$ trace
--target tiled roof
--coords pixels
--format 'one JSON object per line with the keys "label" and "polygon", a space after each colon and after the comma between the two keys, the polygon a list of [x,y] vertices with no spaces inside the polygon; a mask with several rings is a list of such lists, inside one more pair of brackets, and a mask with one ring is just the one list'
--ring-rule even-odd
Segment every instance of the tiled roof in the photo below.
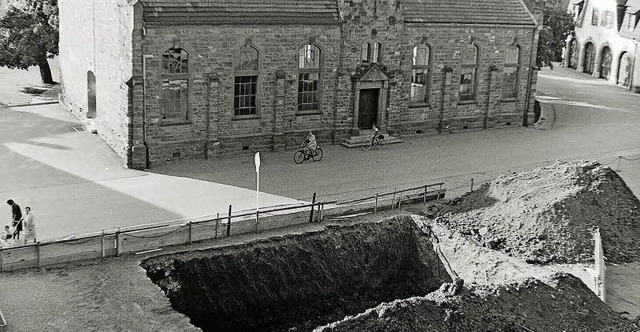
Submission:
{"label": "tiled roof", "polygon": [[228,24],[305,24],[318,25],[339,24],[337,0],[204,0],[140,0],[143,7],[143,15],[145,22],[152,24],[211,24],[215,25]]}
{"label": "tiled roof", "polygon": [[535,25],[535,20],[525,5],[521,0],[400,0],[405,18],[405,22],[426,23],[490,24],[511,25]]}

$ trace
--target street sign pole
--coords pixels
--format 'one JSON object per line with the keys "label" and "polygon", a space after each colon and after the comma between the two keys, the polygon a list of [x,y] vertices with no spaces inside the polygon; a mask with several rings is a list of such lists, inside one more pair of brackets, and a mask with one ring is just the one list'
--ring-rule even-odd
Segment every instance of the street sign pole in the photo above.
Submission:
{"label": "street sign pole", "polygon": [[256,172],[256,233],[258,229],[259,215],[259,182],[260,174],[259,170],[260,166],[260,157],[259,152],[256,152],[255,157],[254,155],[254,160]]}

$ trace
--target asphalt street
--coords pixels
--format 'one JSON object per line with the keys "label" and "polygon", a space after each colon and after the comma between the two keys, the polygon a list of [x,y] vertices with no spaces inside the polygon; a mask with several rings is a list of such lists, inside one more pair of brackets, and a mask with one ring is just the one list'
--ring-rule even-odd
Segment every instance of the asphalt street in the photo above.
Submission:
{"label": "asphalt street", "polygon": [[[365,151],[323,144],[325,155],[321,162],[306,162],[298,166],[292,161],[293,150],[278,152],[261,151],[260,206],[302,203],[316,193],[321,200],[348,199],[436,182],[444,182],[450,196],[460,195],[469,189],[472,177],[476,185],[506,172],[521,170],[559,160],[587,159],[601,161],[617,169],[637,195],[640,188],[640,161],[631,161],[640,155],[640,95],[587,76],[558,67],[554,72],[544,68],[539,77],[538,95],[544,106],[544,116],[549,120],[542,128],[518,127],[428,136],[403,137],[404,143],[387,146],[384,150]],[[253,209],[256,203],[255,191],[256,181],[252,154],[222,159],[194,160],[158,166],[146,171],[129,170],[122,167],[119,159],[99,137],[83,130],[79,121],[59,105],[0,108],[0,165],[2,172],[0,195],[4,200],[12,198],[22,206],[30,205],[35,213],[39,240],[120,227],[224,213],[231,204],[235,210]],[[7,222],[10,216],[9,206],[5,204]]]}

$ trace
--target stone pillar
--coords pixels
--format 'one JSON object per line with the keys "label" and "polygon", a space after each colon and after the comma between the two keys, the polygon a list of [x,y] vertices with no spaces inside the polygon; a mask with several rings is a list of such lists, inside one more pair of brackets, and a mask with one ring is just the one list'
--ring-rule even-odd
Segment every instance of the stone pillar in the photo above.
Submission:
{"label": "stone pillar", "polygon": [[209,73],[207,81],[207,93],[208,105],[206,121],[207,121],[205,149],[206,153],[206,158],[212,157],[220,154],[220,142],[218,138],[218,129],[220,106],[220,79],[217,74]]}
{"label": "stone pillar", "polygon": [[585,45],[586,47],[587,43],[581,43],[583,44],[579,45],[578,56],[576,67],[576,71],[583,74],[584,70],[585,50]]}
{"label": "stone pillar", "polygon": [[619,72],[619,67],[621,58],[621,54],[617,54],[614,56],[612,50],[612,59],[610,76],[608,81],[613,84],[617,84],[618,80]]}
{"label": "stone pillar", "polygon": [[273,151],[284,151],[286,147],[286,140],[284,134],[284,119],[283,117],[285,113],[285,83],[286,75],[284,71],[278,70],[275,75],[276,79],[274,90],[273,125],[272,129],[273,137]]}
{"label": "stone pillar", "polygon": [[601,60],[602,62],[602,49],[595,54],[594,65],[594,70],[592,76],[592,77],[599,78],[601,73],[602,65]]}

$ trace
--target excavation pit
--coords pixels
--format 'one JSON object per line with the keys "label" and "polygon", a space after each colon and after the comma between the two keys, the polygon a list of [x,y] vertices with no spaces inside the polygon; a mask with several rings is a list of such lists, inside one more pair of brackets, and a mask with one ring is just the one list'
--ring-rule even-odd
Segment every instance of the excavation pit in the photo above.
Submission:
{"label": "excavation pit", "polygon": [[329,227],[322,231],[261,240],[248,244],[152,257],[141,263],[149,278],[166,293],[174,309],[188,316],[194,325],[206,331],[311,331],[316,327],[342,319],[347,315],[357,314],[384,302],[424,295],[436,290],[444,283],[452,281],[442,262],[434,251],[429,237],[422,233],[408,216],[400,216],[381,222]]}

